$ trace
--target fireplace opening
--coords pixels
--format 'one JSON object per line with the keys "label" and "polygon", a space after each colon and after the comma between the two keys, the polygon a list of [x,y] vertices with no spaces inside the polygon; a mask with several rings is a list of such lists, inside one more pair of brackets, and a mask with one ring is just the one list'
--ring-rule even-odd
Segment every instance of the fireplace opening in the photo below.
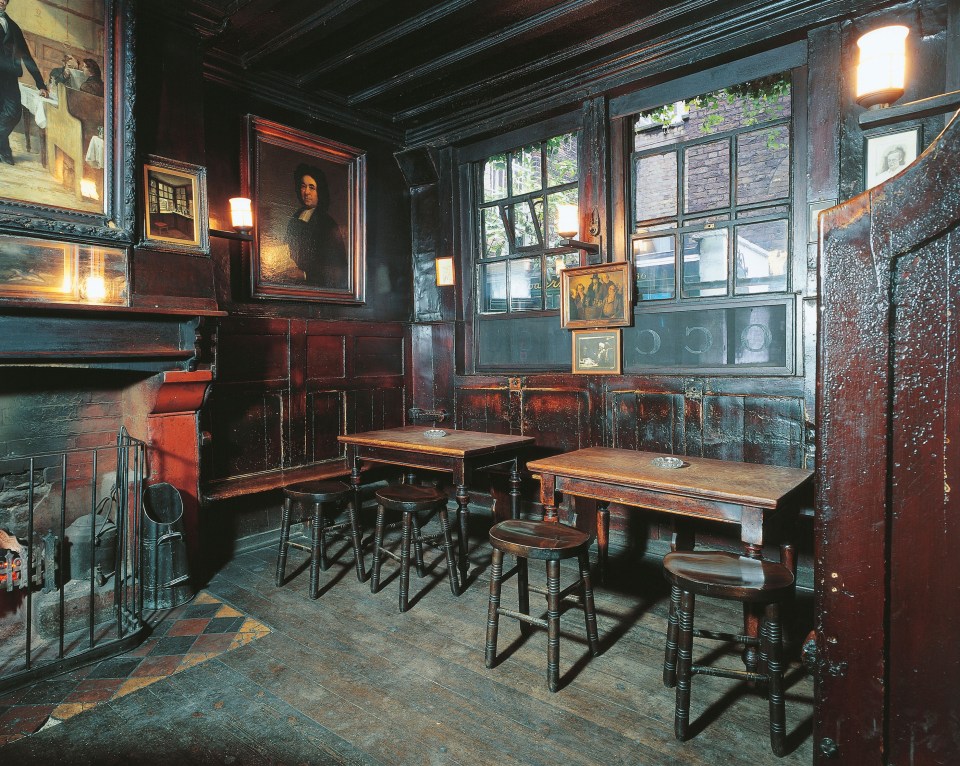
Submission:
{"label": "fireplace opening", "polygon": [[131,435],[130,430],[146,432],[147,400],[141,390],[151,375],[136,371],[58,367],[5,369],[0,387],[0,689],[14,688],[133,647],[145,638],[140,561],[141,498],[147,474],[146,442]]}

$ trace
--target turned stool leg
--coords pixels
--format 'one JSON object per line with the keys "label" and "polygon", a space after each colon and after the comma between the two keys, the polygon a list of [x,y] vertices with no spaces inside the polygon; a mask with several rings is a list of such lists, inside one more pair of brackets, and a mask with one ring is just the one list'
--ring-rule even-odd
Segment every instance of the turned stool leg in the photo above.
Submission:
{"label": "turned stool leg", "polygon": [[560,605],[559,592],[559,573],[560,565],[558,560],[551,560],[546,562],[547,578],[547,619],[548,627],[547,654],[547,667],[548,687],[551,692],[557,691],[559,684],[559,645],[560,641],[559,610]]}
{"label": "turned stool leg", "polygon": [[503,554],[501,550],[493,548],[491,558],[491,570],[485,652],[485,664],[486,668],[492,668],[495,662],[498,633],[498,622],[502,580]]}
{"label": "turned stool leg", "polygon": [[[526,558],[521,557],[517,557],[516,561],[517,565],[517,576],[518,598],[519,611],[524,614],[530,615],[529,593],[528,562]],[[520,624],[521,636],[529,636],[533,631],[533,626],[525,621],[521,620]]]}
{"label": "turned stool leg", "polygon": [[766,606],[764,636],[767,647],[767,663],[769,682],[768,690],[770,725],[770,737],[771,747],[775,755],[782,756],[785,751],[785,712],[782,655],[782,630],[778,603],[771,603]]}
{"label": "turned stool leg", "polygon": [[423,546],[422,535],[419,521],[415,513],[410,513],[413,531],[412,538],[414,547],[417,572],[418,577],[425,577],[425,570],[423,556]]}
{"label": "turned stool leg", "polygon": [[366,577],[364,569],[364,565],[362,549],[362,533],[360,524],[359,513],[354,502],[350,501],[348,508],[348,515],[351,531],[351,540],[355,558],[355,564],[358,581],[363,582]]}
{"label": "turned stool leg", "polygon": [[410,560],[410,549],[412,530],[413,516],[412,512],[403,512],[402,529],[400,572],[399,605],[400,612],[406,612],[408,605],[409,576]]}
{"label": "turned stool leg", "polygon": [[329,565],[327,560],[326,551],[327,538],[326,533],[326,520],[324,514],[323,503],[316,503],[314,518],[319,531],[319,544],[320,542],[319,554],[320,570],[326,571]]}
{"label": "turned stool leg", "polygon": [[598,629],[595,610],[594,594],[592,588],[588,553],[584,551],[578,555],[578,560],[583,593],[583,603],[589,648],[592,656],[599,656],[599,644]]}
{"label": "turned stool leg", "polygon": [[663,684],[669,688],[673,688],[676,684],[677,666],[678,613],[681,596],[681,588],[672,585],[671,590],[667,627],[664,665],[663,670]]}
{"label": "turned stool leg", "polygon": [[279,587],[283,584],[288,551],[290,532],[291,506],[291,502],[289,498],[285,498],[282,509],[281,531],[276,576],[276,586]]}
{"label": "turned stool leg", "polygon": [[695,594],[688,592],[682,592],[678,614],[678,627],[679,631],[677,657],[676,683],[675,726],[675,735],[678,740],[685,741],[688,735],[691,682],[693,623],[695,604]]}
{"label": "turned stool leg", "polygon": [[461,593],[461,589],[459,581],[458,564],[456,555],[454,551],[452,537],[449,523],[448,512],[445,506],[440,508],[438,512],[442,535],[448,573],[448,577],[453,595],[458,597]]}
{"label": "turned stool leg", "polygon": [[324,559],[323,548],[321,544],[323,519],[322,512],[322,505],[317,503],[312,517],[311,528],[310,592],[310,598],[315,599],[319,596],[319,574],[321,563]]}
{"label": "turned stool leg", "polygon": [[384,532],[386,510],[383,505],[378,505],[375,529],[371,582],[370,588],[372,593],[376,593],[379,587],[382,559],[382,547]]}

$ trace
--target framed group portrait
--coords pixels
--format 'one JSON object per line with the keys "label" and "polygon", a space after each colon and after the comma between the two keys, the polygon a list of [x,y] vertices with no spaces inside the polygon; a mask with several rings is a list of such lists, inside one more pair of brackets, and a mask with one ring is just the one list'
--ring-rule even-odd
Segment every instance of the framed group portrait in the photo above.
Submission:
{"label": "framed group portrait", "polygon": [[902,171],[917,158],[920,150],[921,132],[919,125],[909,129],[878,135],[874,135],[866,137],[865,160],[865,190],[872,188]]}
{"label": "framed group portrait", "polygon": [[244,191],[253,201],[254,225],[251,258],[251,285],[253,297],[355,304],[363,303],[365,287],[365,210],[366,176],[365,155],[361,150],[249,115],[246,120],[245,140]]}
{"label": "framed group portrait", "polygon": [[131,5],[114,0],[92,3],[87,0],[17,0],[6,7],[7,37],[20,51],[21,75],[14,71],[0,72],[0,80],[8,77],[8,85],[0,89],[0,104],[7,113],[19,116],[0,127],[0,223],[9,228],[112,240],[131,240],[136,216],[134,195],[124,190],[135,189],[135,128],[132,111],[132,83],[135,64],[132,38],[133,12]]}
{"label": "framed group portrait", "polygon": [[632,297],[631,264],[627,262],[615,262],[561,270],[561,326],[565,328],[592,328],[625,326],[630,324]]}
{"label": "framed group portrait", "polygon": [[206,186],[206,169],[199,166],[150,155],[143,168],[144,208],[143,245],[197,254],[207,254],[209,250],[209,228]]}
{"label": "framed group portrait", "polygon": [[572,373],[577,374],[621,374],[621,330],[617,328],[600,330],[572,330],[572,350],[573,366]]}

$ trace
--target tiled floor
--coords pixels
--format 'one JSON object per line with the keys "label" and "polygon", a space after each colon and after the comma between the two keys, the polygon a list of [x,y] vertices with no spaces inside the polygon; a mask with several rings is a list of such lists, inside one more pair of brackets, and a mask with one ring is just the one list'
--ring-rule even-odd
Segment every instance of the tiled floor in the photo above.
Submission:
{"label": "tiled floor", "polygon": [[203,591],[190,602],[168,612],[154,625],[151,636],[134,650],[0,696],[0,747],[73,717],[104,702],[122,697],[160,680],[248,643],[269,633],[271,629]]}

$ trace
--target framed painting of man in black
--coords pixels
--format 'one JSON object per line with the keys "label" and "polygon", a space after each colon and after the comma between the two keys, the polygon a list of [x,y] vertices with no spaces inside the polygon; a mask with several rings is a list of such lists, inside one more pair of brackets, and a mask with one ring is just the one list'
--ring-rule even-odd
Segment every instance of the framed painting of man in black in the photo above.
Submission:
{"label": "framed painting of man in black", "polygon": [[364,301],[365,221],[365,154],[357,149],[252,116],[247,118],[245,190],[254,204],[254,226],[251,265],[252,295],[261,298],[303,300],[356,304]]}
{"label": "framed painting of man in black", "polygon": [[561,326],[565,328],[590,328],[622,326],[630,325],[632,299],[631,264],[627,262],[615,262],[561,270]]}

